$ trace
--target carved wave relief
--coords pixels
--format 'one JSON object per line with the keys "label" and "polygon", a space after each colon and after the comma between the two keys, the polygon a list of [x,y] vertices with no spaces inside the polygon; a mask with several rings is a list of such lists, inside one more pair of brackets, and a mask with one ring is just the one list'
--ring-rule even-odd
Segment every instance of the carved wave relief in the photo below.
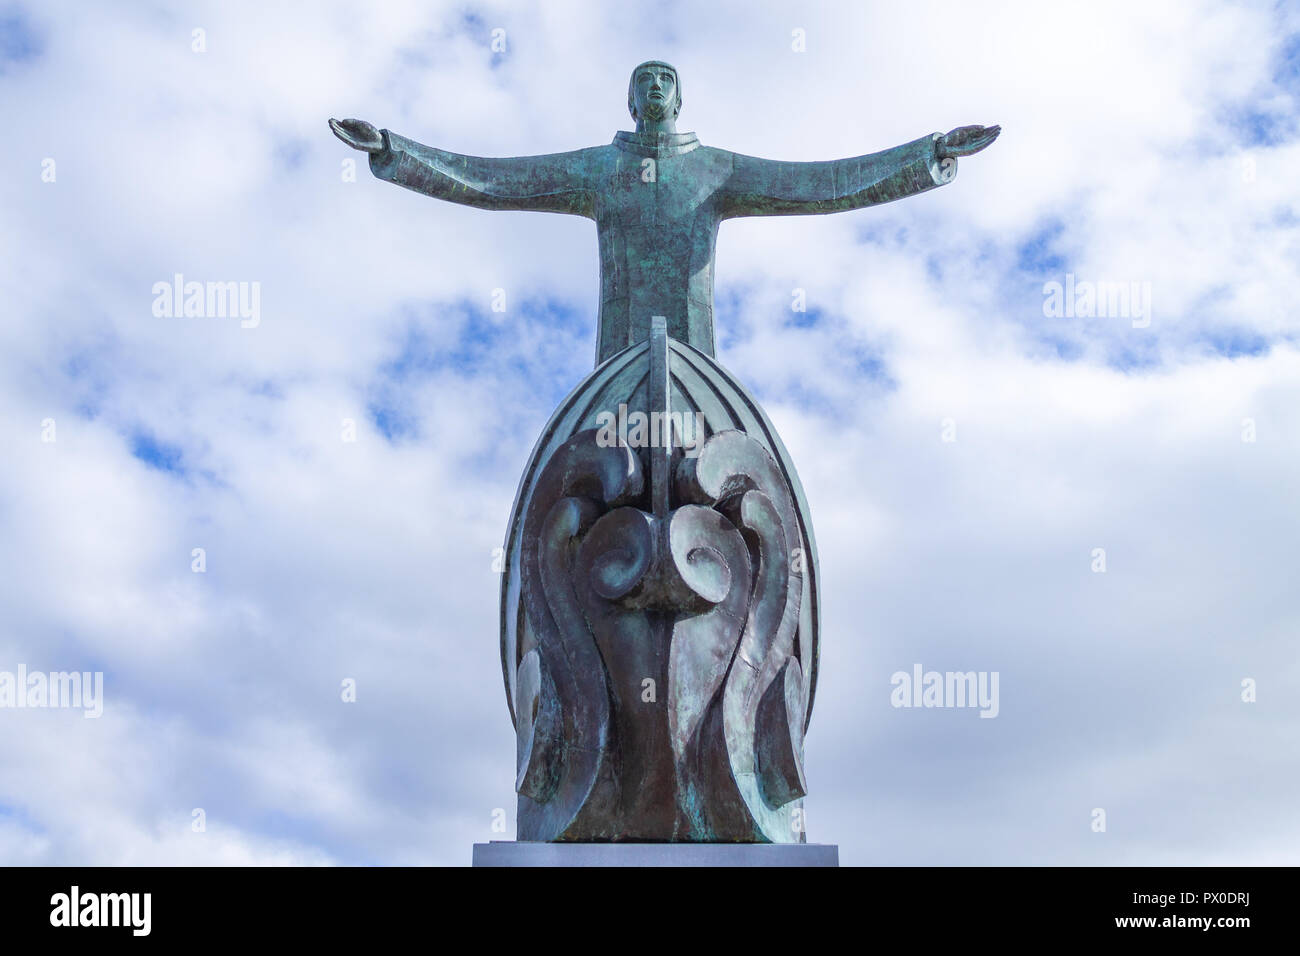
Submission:
{"label": "carved wave relief", "polygon": [[[628,349],[597,369],[561,406],[539,442],[522,482],[508,540],[502,604],[502,666],[518,739],[519,840],[803,842],[803,739],[812,705],[817,659],[817,591],[815,550],[803,495],[783,447],[759,406],[711,358],[667,337],[660,323],[646,342]],[[614,417],[639,413],[657,424],[648,429],[612,427]]]}

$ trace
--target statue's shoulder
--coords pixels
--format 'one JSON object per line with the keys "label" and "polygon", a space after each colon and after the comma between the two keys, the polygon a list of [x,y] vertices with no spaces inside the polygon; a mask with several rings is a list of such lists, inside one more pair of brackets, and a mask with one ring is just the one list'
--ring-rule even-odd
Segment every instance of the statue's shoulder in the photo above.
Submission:
{"label": "statue's shoulder", "polygon": [[572,156],[576,162],[588,169],[597,169],[607,165],[620,151],[611,143],[582,148],[574,151],[568,155]]}
{"label": "statue's shoulder", "polygon": [[584,156],[594,160],[601,160],[617,154],[619,150],[613,143],[587,147],[579,151]]}

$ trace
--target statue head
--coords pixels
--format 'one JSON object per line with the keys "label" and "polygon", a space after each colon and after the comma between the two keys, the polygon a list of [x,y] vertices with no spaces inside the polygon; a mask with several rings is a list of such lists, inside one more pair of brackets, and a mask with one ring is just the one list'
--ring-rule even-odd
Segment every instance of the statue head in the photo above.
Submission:
{"label": "statue head", "polygon": [[640,64],[632,71],[628,92],[628,108],[633,119],[639,121],[643,118],[654,121],[677,118],[682,104],[680,85],[676,68],[664,61],[652,60]]}

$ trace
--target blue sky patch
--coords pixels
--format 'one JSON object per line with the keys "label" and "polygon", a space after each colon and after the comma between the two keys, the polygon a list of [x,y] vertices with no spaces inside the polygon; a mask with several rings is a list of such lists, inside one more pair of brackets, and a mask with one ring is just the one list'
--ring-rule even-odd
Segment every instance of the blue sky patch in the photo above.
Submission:
{"label": "blue sky patch", "polygon": [[151,468],[183,477],[186,473],[183,463],[183,453],[180,446],[162,441],[148,431],[141,429],[133,432],[129,437],[131,454]]}
{"label": "blue sky patch", "polygon": [[1052,219],[1016,248],[1016,267],[1022,272],[1040,275],[1061,273],[1066,267],[1066,259],[1059,249],[1059,242],[1065,230],[1065,223],[1059,219]]}
{"label": "blue sky patch", "polygon": [[1215,355],[1226,358],[1252,357],[1266,355],[1270,349],[1270,344],[1264,336],[1245,328],[1223,328],[1221,329],[1210,329],[1203,332],[1197,341],[1204,343]]}
{"label": "blue sky patch", "polygon": [[44,43],[29,22],[23,10],[0,12],[0,74],[6,73],[10,64],[23,64],[39,58],[44,53]]}

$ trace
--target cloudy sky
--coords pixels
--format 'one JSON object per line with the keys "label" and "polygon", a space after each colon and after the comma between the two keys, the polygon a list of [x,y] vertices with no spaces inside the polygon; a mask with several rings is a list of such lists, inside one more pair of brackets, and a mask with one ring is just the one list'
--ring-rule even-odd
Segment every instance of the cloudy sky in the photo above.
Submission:
{"label": "cloudy sky", "polygon": [[[796,461],[812,508],[824,574],[821,684],[807,742],[809,839],[839,845],[845,864],[1299,863],[1300,569],[1300,14],[1283,3],[808,4],[128,3],[112,5],[0,3],[0,204],[0,670],[104,672],[103,712],[0,708],[0,864],[465,863],[501,808],[514,835],[514,740],[500,679],[494,547],[500,546],[519,473],[551,409],[592,367],[597,287],[595,227],[581,218],[458,208],[378,182],[327,129],[328,116],[358,116],[423,142],[480,156],[543,153],[605,143],[625,128],[627,73],[644,58],[667,58],[682,71],[682,129],[739,152],[797,161],[859,155],[968,123],[1003,124],[1000,141],[962,164],[953,184],[897,204],[834,216],[727,221],[717,251],[718,356],[764,403]],[[999,673],[1000,713],[891,707],[891,675],[914,668]],[[258,283],[258,318],[159,316],[154,285],[188,280]],[[1045,284],[1120,282],[1150,297],[1147,316],[1047,314]]]}

